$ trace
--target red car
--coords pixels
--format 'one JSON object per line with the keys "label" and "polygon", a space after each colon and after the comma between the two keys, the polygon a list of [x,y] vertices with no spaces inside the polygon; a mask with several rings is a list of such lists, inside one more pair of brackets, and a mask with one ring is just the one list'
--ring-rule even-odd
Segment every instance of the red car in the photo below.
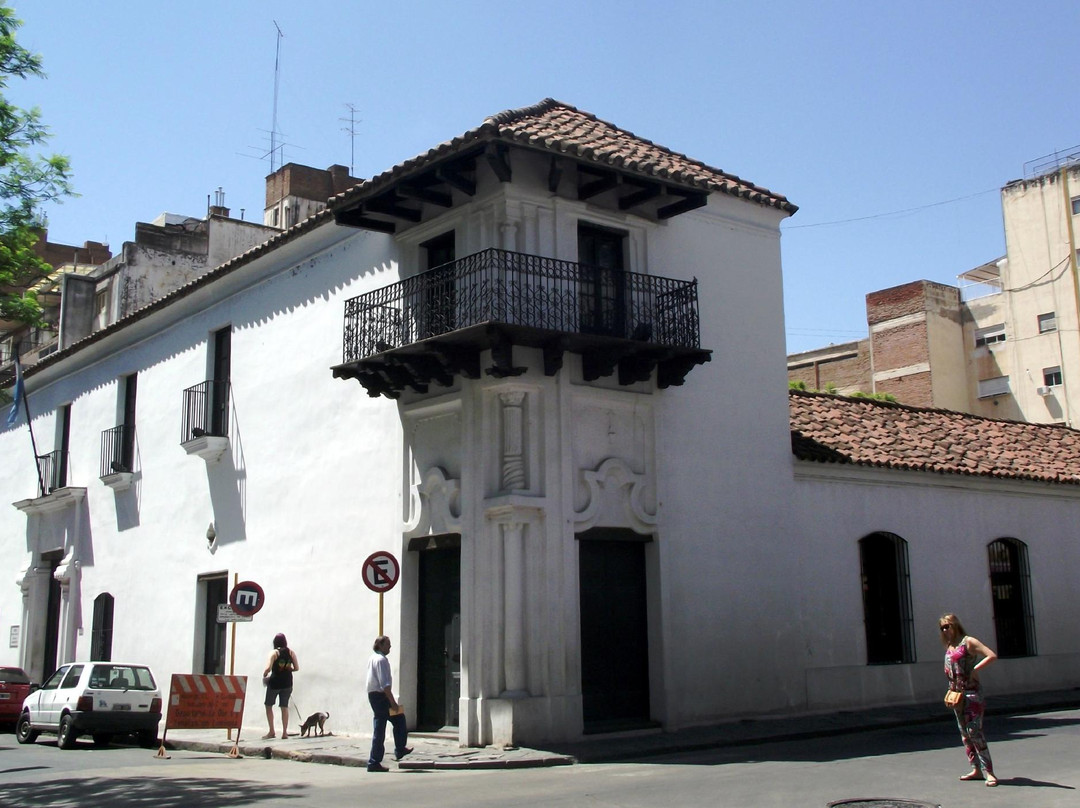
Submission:
{"label": "red car", "polygon": [[0,667],[0,722],[15,722],[19,717],[24,699],[31,693],[31,683],[29,677],[21,668],[13,667]]}

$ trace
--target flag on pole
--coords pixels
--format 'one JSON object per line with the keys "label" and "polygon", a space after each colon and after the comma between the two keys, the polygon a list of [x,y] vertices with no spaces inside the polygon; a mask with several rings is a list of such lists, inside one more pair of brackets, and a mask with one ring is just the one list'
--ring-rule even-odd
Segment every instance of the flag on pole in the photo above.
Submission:
{"label": "flag on pole", "polygon": [[20,361],[17,352],[15,355],[15,368],[16,378],[13,393],[13,400],[12,405],[7,417],[6,422],[8,427],[14,426],[17,421],[20,402],[24,395],[24,386]]}

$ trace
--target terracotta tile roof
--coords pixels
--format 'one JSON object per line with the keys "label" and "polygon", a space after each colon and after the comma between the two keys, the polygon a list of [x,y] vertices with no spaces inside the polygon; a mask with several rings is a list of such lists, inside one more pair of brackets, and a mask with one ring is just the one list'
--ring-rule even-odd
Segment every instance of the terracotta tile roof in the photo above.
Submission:
{"label": "terracotta tile roof", "polygon": [[331,200],[332,207],[346,207],[384,189],[401,178],[427,169],[435,163],[488,141],[497,141],[535,149],[642,175],[650,179],[703,190],[729,194],[793,214],[798,208],[782,196],[647,140],[567,104],[548,98],[532,106],[502,112],[488,118],[478,127],[398,165]]}
{"label": "terracotta tile roof", "polygon": [[1080,484],[1080,432],[1066,427],[989,419],[953,411],[926,409],[885,402],[792,390],[789,397],[792,450],[799,460],[998,478]]}

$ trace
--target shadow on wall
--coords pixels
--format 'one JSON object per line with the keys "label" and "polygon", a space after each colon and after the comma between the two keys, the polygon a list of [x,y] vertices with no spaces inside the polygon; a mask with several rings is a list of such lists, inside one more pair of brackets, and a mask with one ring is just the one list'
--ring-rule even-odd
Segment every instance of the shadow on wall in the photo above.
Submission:
{"label": "shadow on wall", "polygon": [[246,487],[247,473],[240,424],[235,405],[235,398],[231,396],[232,433],[230,437],[230,451],[224,454],[219,461],[207,464],[206,470],[214,522],[217,535],[216,542],[221,545],[246,541]]}

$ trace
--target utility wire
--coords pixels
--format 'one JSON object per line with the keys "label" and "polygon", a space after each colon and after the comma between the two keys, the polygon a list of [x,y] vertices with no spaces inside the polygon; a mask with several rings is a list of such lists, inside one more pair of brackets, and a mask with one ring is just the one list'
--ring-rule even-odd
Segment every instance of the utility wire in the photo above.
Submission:
{"label": "utility wire", "polygon": [[785,225],[783,229],[785,230],[832,226],[853,223],[912,213],[971,199],[991,193],[999,192],[998,187],[964,196],[911,208],[859,217],[841,220],[804,224]]}

